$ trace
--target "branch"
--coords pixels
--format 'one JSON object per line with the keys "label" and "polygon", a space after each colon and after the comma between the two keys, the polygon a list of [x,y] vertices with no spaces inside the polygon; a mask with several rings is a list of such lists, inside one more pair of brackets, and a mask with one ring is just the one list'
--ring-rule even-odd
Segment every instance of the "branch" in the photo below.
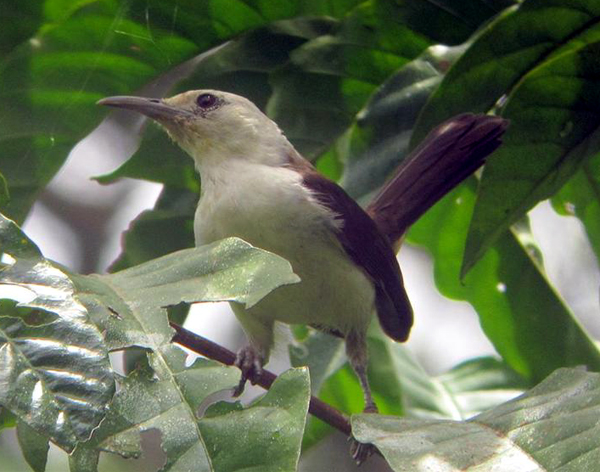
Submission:
{"label": "branch", "polygon": [[[196,353],[229,366],[234,365],[236,355],[231,351],[170,321],[170,325],[176,332],[172,341]],[[309,408],[310,413],[346,435],[351,437],[351,427],[348,417],[332,406],[313,396],[311,396]],[[277,376],[271,372],[263,369],[262,373],[259,377],[254,376],[249,379],[253,384],[256,384],[268,390],[275,380]]]}

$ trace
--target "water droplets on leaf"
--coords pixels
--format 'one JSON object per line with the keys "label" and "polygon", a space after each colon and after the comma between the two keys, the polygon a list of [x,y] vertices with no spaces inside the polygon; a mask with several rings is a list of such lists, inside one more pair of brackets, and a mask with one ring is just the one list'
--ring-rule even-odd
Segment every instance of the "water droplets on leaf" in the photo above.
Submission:
{"label": "water droplets on leaf", "polygon": [[507,286],[503,282],[499,282],[496,286],[496,290],[501,293],[505,293],[507,290]]}

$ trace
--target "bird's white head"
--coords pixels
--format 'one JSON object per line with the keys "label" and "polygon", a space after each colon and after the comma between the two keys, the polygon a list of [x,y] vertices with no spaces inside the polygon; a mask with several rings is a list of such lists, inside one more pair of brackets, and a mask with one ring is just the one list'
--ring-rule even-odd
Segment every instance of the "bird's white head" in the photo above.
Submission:
{"label": "bird's white head", "polygon": [[160,99],[126,96],[109,97],[101,100],[97,104],[132,110],[152,118],[165,128],[169,135],[193,158],[199,168],[215,165],[227,159],[235,159],[254,160],[267,165],[280,165],[284,163],[286,152],[291,146],[276,124],[265,115],[249,99],[230,93],[213,90],[196,90],[182,93],[170,98]]}

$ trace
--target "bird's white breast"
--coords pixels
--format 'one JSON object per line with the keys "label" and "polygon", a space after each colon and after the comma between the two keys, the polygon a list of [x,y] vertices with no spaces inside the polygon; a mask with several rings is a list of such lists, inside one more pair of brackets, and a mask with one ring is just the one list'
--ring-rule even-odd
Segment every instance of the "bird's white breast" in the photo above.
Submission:
{"label": "bird's white breast", "polygon": [[308,189],[302,185],[302,176],[295,171],[284,167],[274,167],[241,160],[231,159],[218,166],[212,166],[210,171],[202,170],[202,194],[196,214],[194,227],[197,246],[236,235],[255,246],[285,257],[302,280],[299,284],[279,288],[270,294],[251,310],[253,315],[290,323],[313,323],[334,327],[344,332],[346,323],[349,327],[367,324],[373,310],[374,291],[371,283],[364,274],[348,257],[335,236],[335,230],[341,223],[331,211],[319,204]]}

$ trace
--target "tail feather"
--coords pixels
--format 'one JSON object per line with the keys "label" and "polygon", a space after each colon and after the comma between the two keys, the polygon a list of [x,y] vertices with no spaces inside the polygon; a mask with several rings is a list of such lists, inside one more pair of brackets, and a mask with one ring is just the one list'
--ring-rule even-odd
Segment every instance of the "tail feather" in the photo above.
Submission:
{"label": "tail feather", "polygon": [[501,138],[508,125],[508,121],[503,118],[485,115],[461,114],[443,123],[430,132],[422,143],[401,164],[394,175],[367,207],[367,211],[382,232],[394,246],[413,223],[441,198],[480,167],[486,159],[501,143]]}

